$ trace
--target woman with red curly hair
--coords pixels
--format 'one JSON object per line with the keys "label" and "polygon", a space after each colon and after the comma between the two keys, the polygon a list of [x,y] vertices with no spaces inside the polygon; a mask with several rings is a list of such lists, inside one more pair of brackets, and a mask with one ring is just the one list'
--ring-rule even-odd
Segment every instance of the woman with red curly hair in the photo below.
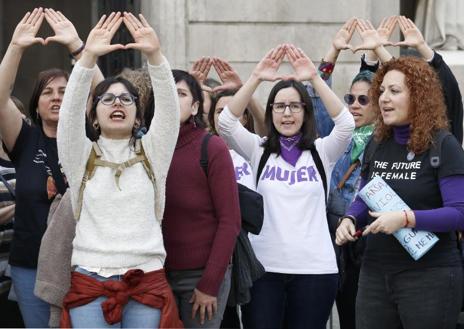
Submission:
{"label": "woman with red curly hair", "polygon": [[[366,156],[363,163],[361,188],[375,176],[381,176],[411,209],[407,211],[369,212],[365,203],[358,196],[342,219],[336,233],[336,241],[339,245],[356,240],[355,230],[364,227],[363,235],[367,235],[367,244],[361,269],[356,306],[356,327],[360,329],[369,328],[405,328],[455,328],[461,306],[463,279],[462,266],[456,239],[456,231],[464,230],[464,196],[460,192],[464,187],[464,152],[455,137],[449,134],[441,142],[440,165],[437,169],[433,167],[430,160],[432,143],[439,132],[447,129],[446,109],[440,83],[435,72],[422,60],[411,57],[402,57],[388,62],[377,72],[370,93],[373,107],[377,114],[374,141],[378,144],[373,150],[372,157]],[[433,232],[438,236],[439,240],[423,257],[415,261],[391,234],[404,227]]]}

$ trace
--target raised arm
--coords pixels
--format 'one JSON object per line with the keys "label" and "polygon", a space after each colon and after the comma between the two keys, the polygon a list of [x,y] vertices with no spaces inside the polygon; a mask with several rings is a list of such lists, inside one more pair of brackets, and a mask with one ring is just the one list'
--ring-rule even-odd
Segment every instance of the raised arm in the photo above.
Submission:
{"label": "raised arm", "polygon": [[135,42],[130,44],[126,45],[126,49],[130,48],[139,50],[145,55],[148,60],[148,67],[153,88],[155,103],[155,108],[154,117],[149,128],[148,132],[143,138],[144,147],[154,167],[155,174],[165,174],[167,173],[177,140],[179,125],[179,104],[177,92],[172,73],[169,64],[162,54],[159,38],[154,30],[141,14],[138,20],[133,14],[124,12],[124,23],[131,34]]}
{"label": "raised arm", "polygon": [[386,36],[390,36],[394,28],[395,24],[394,18],[390,18],[384,21],[383,21],[385,25],[380,29],[380,33],[375,29],[370,21],[362,19],[357,20],[356,30],[357,30],[362,40],[361,44],[353,49],[353,52],[356,52],[360,50],[373,50],[383,64],[388,61],[392,58],[392,55],[388,52],[384,46],[385,45],[392,44],[388,41],[388,37],[385,41]]}
{"label": "raised arm", "polygon": [[[227,61],[219,58],[213,58],[213,65],[222,83],[223,84],[213,89],[214,92],[220,92],[226,90],[239,90],[243,84],[238,74]],[[247,107],[251,113],[253,117],[254,121],[254,128],[256,133],[260,136],[265,136],[266,132],[266,127],[264,121],[265,116],[265,112],[263,108],[255,98],[252,98],[249,103]]]}
{"label": "raised arm", "polygon": [[76,64],[70,76],[65,93],[60,111],[60,118],[58,124],[57,139],[58,153],[62,166],[65,171],[73,194],[77,193],[85,170],[85,164],[89,154],[91,146],[90,142],[86,137],[85,128],[86,106],[91,84],[96,68],[96,64],[98,57],[117,49],[122,49],[125,47],[119,44],[111,45],[110,43],[112,38],[122,22],[121,13],[111,13],[109,16],[103,15],[95,27],[91,31],[88,36],[85,49],[80,59]]}
{"label": "raised arm", "polygon": [[238,118],[243,114],[252,97],[252,96],[259,85],[262,81],[277,81],[280,77],[277,72],[285,56],[285,45],[281,45],[270,50],[258,64],[247,81],[245,83],[235,95],[228,105],[228,107],[232,113]]}
{"label": "raised arm", "polygon": [[[83,48],[85,44],[79,36],[72,22],[62,13],[51,8],[48,8],[44,10],[46,20],[55,34],[54,36],[48,37],[44,40],[46,45],[52,42],[59,43],[67,47],[70,54],[75,54],[74,57],[78,60],[82,56]],[[103,75],[97,66],[97,68],[92,81],[92,90],[100,82],[104,79]]]}
{"label": "raised arm", "polygon": [[448,120],[450,121],[450,130],[460,143],[462,143],[463,137],[463,128],[462,124],[463,116],[463,107],[462,98],[458,83],[453,73],[449,67],[444,61],[440,54],[433,51],[425,41],[420,31],[411,20],[401,15],[398,22],[401,30],[404,36],[404,41],[396,43],[397,46],[406,46],[415,48],[420,54],[434,69],[437,73],[441,83],[447,109]]}
{"label": "raised arm", "polygon": [[356,28],[357,21],[354,17],[345,22],[345,23],[341,29],[337,32],[332,41],[332,43],[328,51],[324,57],[323,56],[323,61],[325,62],[332,63],[334,66],[341,50],[351,49],[352,51],[353,47],[349,43]]}
{"label": "raised arm", "polygon": [[28,12],[19,23],[16,27],[7,50],[0,65],[0,134],[4,143],[10,152],[13,148],[20,131],[22,123],[22,115],[10,99],[10,97],[15,81],[19,65],[24,51],[30,46],[37,43],[44,44],[44,40],[36,36],[44,17],[43,8],[35,8],[32,13]]}

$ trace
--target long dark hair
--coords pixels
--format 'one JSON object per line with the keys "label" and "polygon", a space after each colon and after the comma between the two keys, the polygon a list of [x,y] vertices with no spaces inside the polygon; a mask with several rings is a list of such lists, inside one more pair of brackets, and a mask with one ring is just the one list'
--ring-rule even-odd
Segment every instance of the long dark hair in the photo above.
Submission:
{"label": "long dark hair", "polygon": [[[218,102],[222,97],[225,97],[234,96],[237,91],[238,90],[225,90],[213,96],[212,100],[210,112],[208,114],[208,121],[211,129],[211,133],[218,135],[217,128],[215,125],[214,119],[215,113],[215,109]],[[253,117],[248,109],[245,109],[243,116],[246,117],[246,123],[244,126],[247,130],[253,133],[255,132],[254,129],[254,121]]]}
{"label": "long dark hair", "polygon": [[303,150],[309,149],[312,147],[317,136],[313,107],[311,99],[305,87],[301,82],[293,80],[279,81],[272,89],[269,95],[266,107],[265,118],[265,122],[268,133],[268,138],[263,144],[264,149],[272,153],[280,154],[281,151],[279,138],[280,136],[273,123],[272,116],[272,105],[274,102],[276,95],[281,89],[290,88],[294,88],[298,93],[304,106],[303,107],[304,114],[303,123],[300,130],[302,136],[298,144],[298,147]]}
{"label": "long dark hair", "polygon": [[192,95],[193,103],[198,101],[199,105],[198,109],[197,114],[193,116],[194,123],[197,127],[204,128],[206,127],[205,123],[202,118],[204,110],[203,104],[204,102],[203,95],[201,87],[196,79],[192,75],[187,72],[182,70],[174,69],[172,71],[174,79],[176,84],[181,81],[185,81]]}
{"label": "long dark hair", "polygon": [[[104,80],[97,85],[94,90],[93,95],[92,101],[92,105],[88,114],[89,123],[92,124],[96,121],[97,117],[96,107],[99,101],[99,97],[103,94],[109,89],[111,85],[118,83],[123,84],[129,93],[135,96],[136,114],[136,118],[140,123],[140,127],[143,127],[144,121],[143,110],[140,103],[139,96],[138,92],[134,85],[126,79],[121,77],[111,77]],[[134,139],[136,135],[136,130],[134,126],[132,133]],[[97,129],[95,129],[96,136],[99,136],[101,132]]]}
{"label": "long dark hair", "polygon": [[42,71],[38,74],[38,77],[31,96],[29,104],[29,115],[33,123],[38,126],[42,127],[42,121],[40,117],[37,113],[37,109],[40,96],[43,91],[49,83],[53,80],[57,78],[64,77],[68,82],[69,74],[65,71],[57,68],[53,68],[48,70]]}

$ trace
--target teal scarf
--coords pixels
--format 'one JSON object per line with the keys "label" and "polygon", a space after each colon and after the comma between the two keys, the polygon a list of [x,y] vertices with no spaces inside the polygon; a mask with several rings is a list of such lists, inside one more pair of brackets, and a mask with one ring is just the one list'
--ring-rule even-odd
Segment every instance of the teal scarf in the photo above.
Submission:
{"label": "teal scarf", "polygon": [[353,141],[353,147],[351,153],[351,163],[354,163],[359,157],[363,152],[368,141],[374,129],[374,125],[367,125],[355,129],[353,135],[352,139]]}

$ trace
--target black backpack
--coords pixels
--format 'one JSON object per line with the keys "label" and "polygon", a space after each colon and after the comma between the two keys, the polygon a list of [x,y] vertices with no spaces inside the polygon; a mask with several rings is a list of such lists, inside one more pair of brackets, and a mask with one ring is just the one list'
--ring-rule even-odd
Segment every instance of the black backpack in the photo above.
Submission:
{"label": "black backpack", "polygon": [[[257,235],[260,233],[263,223],[264,216],[263,201],[263,197],[258,192],[254,191],[239,183],[237,183],[242,223],[242,228],[248,232]],[[212,135],[208,134],[204,136],[201,147],[200,166],[208,177],[208,143]]]}

